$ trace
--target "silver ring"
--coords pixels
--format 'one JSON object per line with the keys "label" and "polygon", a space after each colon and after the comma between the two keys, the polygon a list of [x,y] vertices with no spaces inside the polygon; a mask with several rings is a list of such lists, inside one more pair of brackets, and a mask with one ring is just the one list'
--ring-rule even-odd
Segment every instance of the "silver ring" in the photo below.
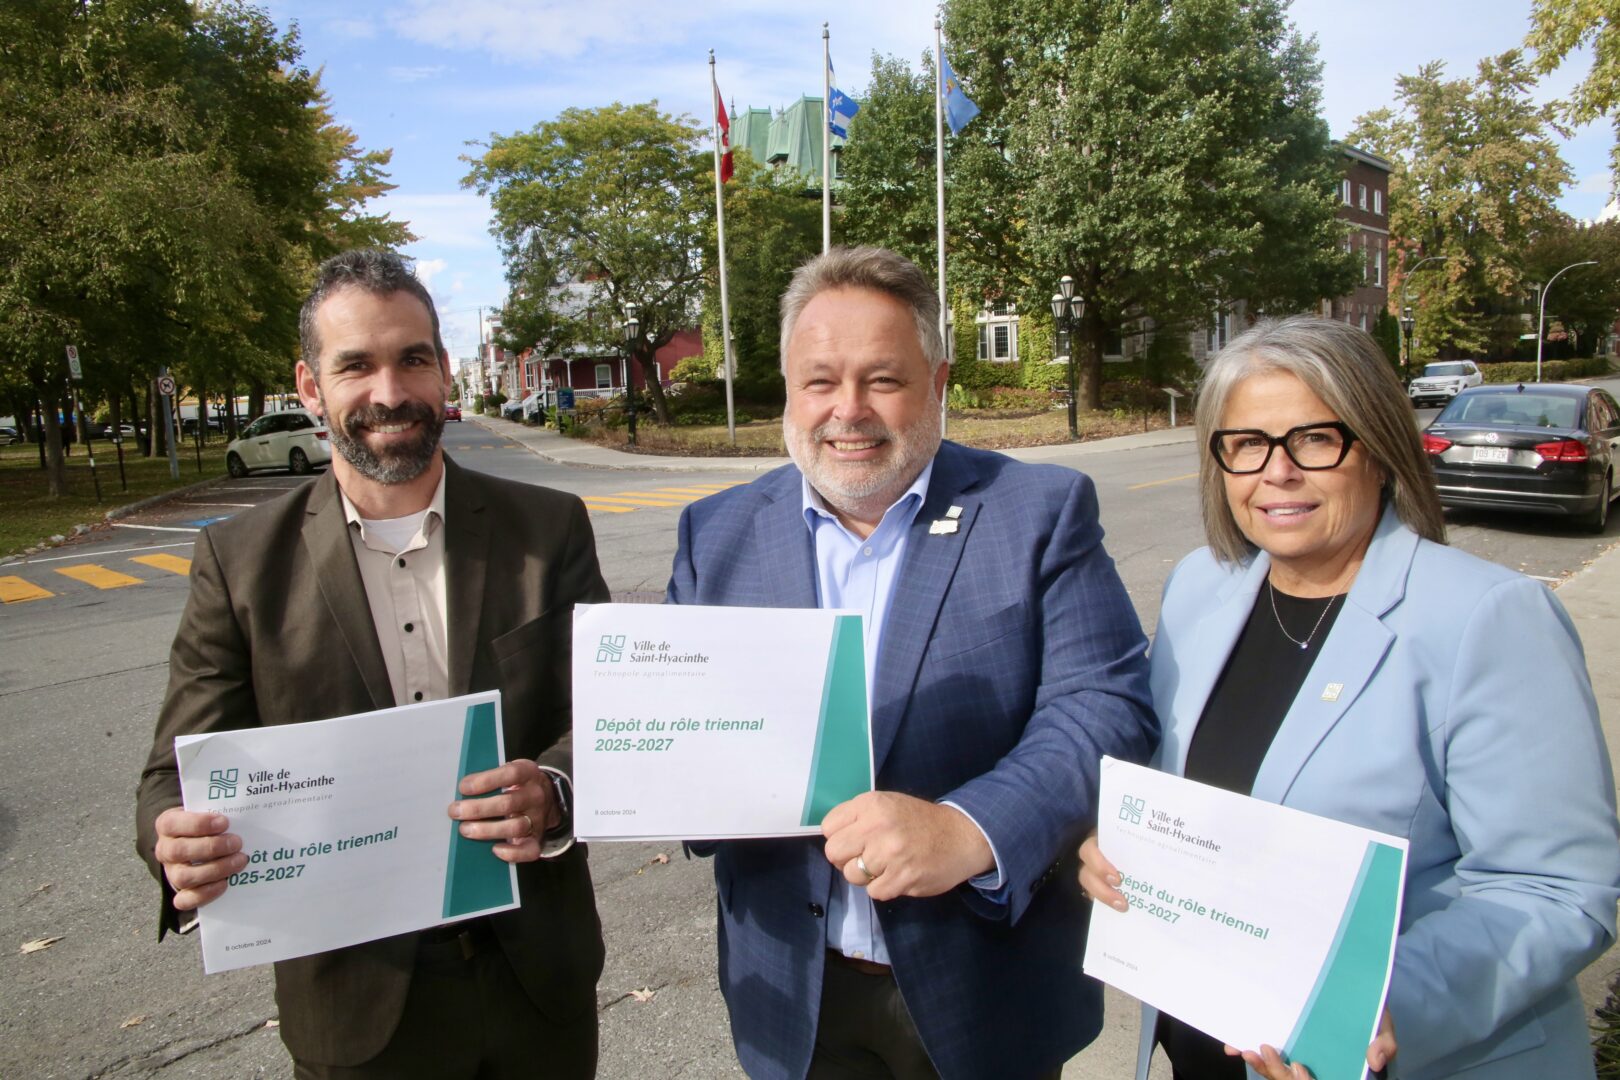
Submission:
{"label": "silver ring", "polygon": [[856,861],[857,867],[863,875],[867,877],[869,882],[875,880],[880,874],[871,872],[865,863],[863,856],[858,856]]}

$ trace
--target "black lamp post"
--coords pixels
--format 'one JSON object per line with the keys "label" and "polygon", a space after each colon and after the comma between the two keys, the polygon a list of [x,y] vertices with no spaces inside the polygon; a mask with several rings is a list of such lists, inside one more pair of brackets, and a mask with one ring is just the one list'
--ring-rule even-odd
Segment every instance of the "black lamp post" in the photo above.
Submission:
{"label": "black lamp post", "polygon": [[1409,380],[1411,376],[1412,338],[1415,326],[1415,319],[1411,304],[1406,304],[1403,308],[1399,323],[1404,333],[1405,345],[1405,354],[1403,364],[1403,369]]}
{"label": "black lamp post", "polygon": [[634,345],[639,335],[640,325],[637,315],[637,307],[633,304],[626,304],[626,318],[624,333],[626,364],[626,378],[628,445],[635,446],[637,442],[637,412],[634,379]]}
{"label": "black lamp post", "polygon": [[1077,349],[1076,324],[1083,318],[1085,305],[1083,297],[1076,294],[1074,278],[1064,274],[1059,283],[1059,292],[1051,297],[1051,306],[1055,327],[1066,333],[1068,342],[1068,420],[1071,439],[1079,440],[1077,409],[1078,386],[1077,381]]}

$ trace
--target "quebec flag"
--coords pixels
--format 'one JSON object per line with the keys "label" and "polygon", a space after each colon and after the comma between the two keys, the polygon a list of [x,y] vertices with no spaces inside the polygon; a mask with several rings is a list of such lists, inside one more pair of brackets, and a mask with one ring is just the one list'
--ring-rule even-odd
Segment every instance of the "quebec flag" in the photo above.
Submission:
{"label": "quebec flag", "polygon": [[828,57],[827,83],[829,88],[828,107],[828,126],[831,133],[841,138],[848,138],[847,128],[849,121],[859,112],[859,104],[836,88],[832,62]]}
{"label": "quebec flag", "polygon": [[940,58],[943,77],[942,81],[944,94],[943,101],[946,120],[954,136],[959,133],[966,125],[980,113],[979,108],[963,91],[958,77],[941,51]]}

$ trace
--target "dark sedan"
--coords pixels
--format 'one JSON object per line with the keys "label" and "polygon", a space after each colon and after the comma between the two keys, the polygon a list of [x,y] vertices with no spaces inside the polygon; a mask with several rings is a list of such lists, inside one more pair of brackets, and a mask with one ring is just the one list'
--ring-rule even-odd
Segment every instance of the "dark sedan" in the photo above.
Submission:
{"label": "dark sedan", "polygon": [[1572,518],[1596,532],[1603,532],[1615,489],[1615,459],[1620,456],[1620,405],[1603,389],[1571,384],[1505,384],[1475,387],[1460,392],[1431,423],[1421,438],[1433,464],[1441,502],[1444,506],[1545,513]]}

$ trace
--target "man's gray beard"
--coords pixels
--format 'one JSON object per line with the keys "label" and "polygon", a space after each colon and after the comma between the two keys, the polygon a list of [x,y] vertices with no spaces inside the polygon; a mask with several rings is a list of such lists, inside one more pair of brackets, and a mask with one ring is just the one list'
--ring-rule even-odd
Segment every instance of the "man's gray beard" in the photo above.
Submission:
{"label": "man's gray beard", "polygon": [[[792,422],[790,409],[783,414],[784,438],[790,457],[829,507],[846,514],[879,514],[900,497],[935,455],[942,439],[939,411],[929,407],[910,427],[894,432],[878,422],[853,425],[824,424],[806,433]],[[875,466],[850,476],[853,470],[823,469],[815,448],[826,438],[889,438],[894,453],[890,461],[881,467]]]}
{"label": "man's gray beard", "polygon": [[[319,400],[323,416],[327,418],[329,435],[335,449],[349,465],[365,478],[386,485],[406,483],[420,477],[431,463],[440,441],[445,421],[442,408],[436,412],[422,403],[414,402],[393,411],[374,408],[346,416],[343,423],[334,423],[322,395]],[[417,438],[384,456],[373,452],[360,436],[346,429],[351,426],[359,428],[362,416],[378,424],[393,421],[420,421],[423,425]]]}

